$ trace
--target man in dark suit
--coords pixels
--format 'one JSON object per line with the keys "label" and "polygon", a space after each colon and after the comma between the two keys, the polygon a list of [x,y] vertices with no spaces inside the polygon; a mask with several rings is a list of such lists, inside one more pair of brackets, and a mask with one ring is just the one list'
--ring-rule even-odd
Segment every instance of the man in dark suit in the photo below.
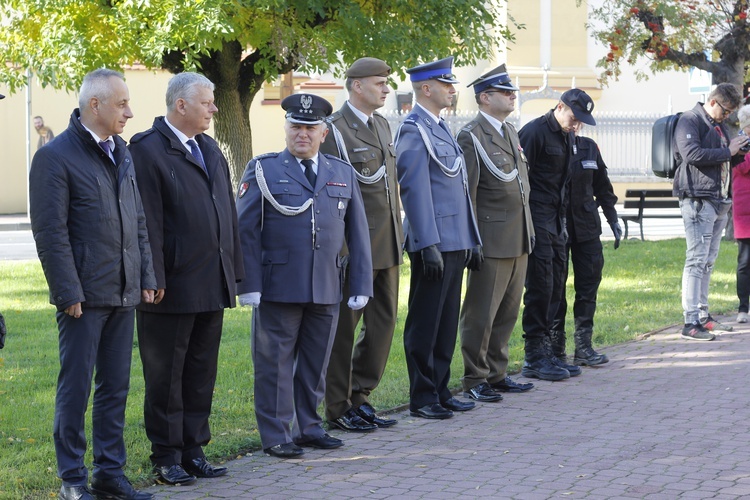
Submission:
{"label": "man in dark suit", "polygon": [[201,74],[186,72],[173,76],[167,87],[167,115],[154,120],[152,128],[132,138],[130,148],[135,164],[153,252],[158,289],[154,304],[139,306],[137,313],[138,336],[146,389],[144,416],[146,431],[152,445],[151,459],[158,481],[167,484],[191,484],[199,477],[208,478],[224,475],[227,468],[213,466],[206,459],[203,449],[210,441],[209,418],[216,375],[224,309],[235,305],[236,283],[244,274],[238,235],[236,210],[227,162],[215,141],[205,133],[217,108],[214,103],[213,83]]}
{"label": "man in dark suit", "polygon": [[451,73],[453,57],[448,58],[408,69],[417,103],[398,130],[396,143],[397,163],[401,197],[405,212],[406,249],[411,260],[411,278],[408,313],[405,321],[404,340],[405,352],[410,381],[410,409],[413,416],[432,419],[445,419],[453,416],[453,411],[466,411],[474,408],[474,403],[460,401],[453,397],[448,387],[451,361],[455,347],[460,306],[462,278],[468,250],[481,244],[468,191],[463,153],[439,113],[442,109],[451,106],[456,92],[454,86],[457,81]]}
{"label": "man in dark suit", "polygon": [[479,110],[478,116],[459,132],[457,139],[465,155],[469,187],[483,245],[472,250],[466,289],[460,320],[461,342],[464,365],[463,387],[465,396],[477,401],[492,402],[502,400],[501,392],[525,392],[534,387],[532,383],[517,383],[507,375],[508,359],[508,343],[518,317],[529,254],[533,249],[534,232],[528,200],[529,185],[527,164],[515,128],[504,120],[514,111],[517,88],[513,85],[504,64],[472,81]]}
{"label": "man in dark suit", "polygon": [[241,240],[247,279],[239,285],[241,305],[254,305],[252,343],[255,378],[255,412],[262,445],[266,453],[282,458],[300,456],[304,446],[326,449],[336,448],[344,444],[324,431],[317,407],[322,401],[325,389],[325,373],[333,342],[342,294],[344,258],[339,254],[345,242],[349,251],[349,298],[346,304],[352,309],[362,309],[372,295],[372,263],[367,220],[355,172],[349,164],[337,158],[318,153],[327,131],[324,119],[333,112],[330,103],[314,94],[295,94],[284,99],[281,104],[286,113],[285,131],[287,148],[282,152],[263,155],[250,160],[241,182],[237,201]]}
{"label": "man in dark suit", "polygon": [[[388,121],[375,110],[382,107],[389,92],[387,78],[392,69],[381,59],[365,57],[354,62],[347,72],[346,86],[350,98],[329,120],[329,135],[321,147],[321,152],[335,155],[351,163],[356,171],[369,225],[373,265],[373,297],[364,309],[355,311],[341,305],[336,335],[326,376],[326,415],[329,425],[346,431],[367,432],[383,427],[395,425],[398,421],[378,416],[369,401],[368,396],[378,385],[384,372],[397,319],[399,276],[399,266],[402,262],[402,228],[395,162],[395,150]],[[361,318],[364,318],[355,344],[355,330]],[[348,297],[348,275],[344,284],[344,297]]]}
{"label": "man in dark suit", "polygon": [[595,121],[591,113],[595,105],[589,95],[579,89],[570,89],[564,93],[556,106],[545,114],[526,124],[519,132],[520,142],[529,164],[529,178],[531,189],[529,200],[535,233],[535,251],[530,255],[526,278],[522,321],[525,344],[525,360],[522,370],[523,376],[553,381],[558,381],[582,374],[579,366],[570,365],[553,355],[550,336],[555,308],[550,305],[559,303],[565,286],[563,276],[567,258],[565,247],[567,236],[565,216],[569,197],[570,175],[570,159],[575,147],[574,129],[579,122],[595,125]]}
{"label": "man in dark suit", "polygon": [[[140,302],[153,302],[156,288],[145,215],[138,191],[131,155],[120,135],[128,119],[132,118],[128,88],[121,73],[99,68],[85,76],[79,94],[79,108],[73,111],[67,130],[34,154],[29,179],[30,211],[32,230],[50,293],[50,301],[57,309],[60,366],[55,404],[54,437],[58,474],[62,481],[59,499],[92,500],[92,491],[100,498],[143,500],[152,498],[151,494],[135,490],[125,476],[126,451],[123,435],[133,344],[134,307]],[[93,464],[91,491],[87,485],[85,416],[96,368],[92,416]]]}

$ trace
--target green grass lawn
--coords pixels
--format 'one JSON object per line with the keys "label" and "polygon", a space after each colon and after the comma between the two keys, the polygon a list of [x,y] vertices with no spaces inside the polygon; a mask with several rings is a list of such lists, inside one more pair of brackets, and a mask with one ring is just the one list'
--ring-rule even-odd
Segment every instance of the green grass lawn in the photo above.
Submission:
{"label": "green grass lawn", "polygon": [[[51,437],[58,366],[57,333],[53,307],[48,303],[46,284],[38,262],[0,262],[0,309],[6,317],[9,331],[5,349],[0,352],[0,498],[55,498],[60,486]],[[680,290],[685,247],[683,238],[656,242],[626,241],[614,252],[611,242],[605,242],[605,270],[599,296],[594,340],[598,349],[606,353],[606,346],[632,340],[652,330],[682,322]],[[211,421],[214,441],[205,450],[210,459],[218,462],[260,448],[253,408],[253,370],[250,352],[250,309],[238,308],[227,312]],[[144,386],[138,350],[134,347],[132,375],[125,434],[129,457],[126,473],[136,483],[147,484],[150,476],[149,445],[143,426],[142,409]],[[402,270],[400,317],[384,379],[372,399],[377,409],[393,408],[408,402],[408,381],[403,352],[402,336],[409,282],[409,268],[407,263]],[[737,303],[735,295],[736,244],[724,241],[713,275],[711,293],[712,311],[716,314],[736,312]],[[520,319],[510,345],[511,371],[519,371],[523,358]],[[454,355],[451,385],[457,388],[463,367],[458,347]],[[573,296],[570,280],[568,292],[569,306],[572,310]],[[568,332],[572,331],[572,317],[568,314]],[[569,353],[573,341],[569,338]],[[86,463],[91,464],[90,454]]]}

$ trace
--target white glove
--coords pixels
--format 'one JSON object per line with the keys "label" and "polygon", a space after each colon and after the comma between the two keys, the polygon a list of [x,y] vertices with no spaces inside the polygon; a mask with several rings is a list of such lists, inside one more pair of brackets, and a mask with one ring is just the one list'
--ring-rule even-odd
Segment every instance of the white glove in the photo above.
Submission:
{"label": "white glove", "polygon": [[256,307],[260,304],[261,296],[261,292],[252,292],[239,295],[239,302],[241,306],[249,306]]}
{"label": "white glove", "polygon": [[348,299],[347,305],[350,309],[354,310],[358,310],[364,308],[369,301],[369,297],[365,296],[353,296]]}

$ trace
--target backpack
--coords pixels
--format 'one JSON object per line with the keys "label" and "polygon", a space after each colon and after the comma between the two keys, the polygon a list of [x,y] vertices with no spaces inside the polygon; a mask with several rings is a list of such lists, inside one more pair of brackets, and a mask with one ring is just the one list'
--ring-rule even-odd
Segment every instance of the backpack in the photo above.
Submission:
{"label": "backpack", "polygon": [[657,119],[653,125],[652,130],[652,172],[658,177],[673,179],[680,160],[674,140],[674,135],[677,123],[682,112]]}

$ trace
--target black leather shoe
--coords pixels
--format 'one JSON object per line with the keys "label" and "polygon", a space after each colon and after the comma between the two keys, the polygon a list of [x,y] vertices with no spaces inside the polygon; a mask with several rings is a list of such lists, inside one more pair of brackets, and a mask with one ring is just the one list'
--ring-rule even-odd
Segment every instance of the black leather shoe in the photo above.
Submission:
{"label": "black leather shoe", "polygon": [[353,410],[349,409],[344,414],[337,418],[329,421],[328,422],[329,427],[351,432],[371,432],[377,429],[377,425],[367,422]]}
{"label": "black leather shoe", "polygon": [[475,403],[471,402],[463,402],[453,397],[439,404],[448,410],[455,411],[468,411],[476,407]]}
{"label": "black leather shoe", "polygon": [[416,410],[409,411],[412,416],[424,418],[429,419],[447,419],[453,417],[453,412],[436,403],[426,405]]}
{"label": "black leather shoe", "polygon": [[87,486],[62,486],[59,493],[58,498],[61,500],[95,500],[91,493]]}
{"label": "black leather shoe", "polygon": [[384,418],[377,415],[374,408],[368,403],[364,403],[355,410],[360,417],[367,422],[375,425],[380,428],[386,428],[397,424],[397,420]]}
{"label": "black leather shoe", "polygon": [[534,387],[534,383],[519,383],[513,380],[507,375],[505,379],[495,383],[491,383],[490,386],[492,389],[498,392],[515,393],[520,393],[525,392],[530,390]]}
{"label": "black leather shoe", "polygon": [[154,472],[156,475],[156,481],[161,484],[180,486],[181,485],[189,485],[196,482],[196,477],[187,473],[180,464],[173,464],[175,465],[154,466]]}
{"label": "black leather shoe", "polygon": [[222,476],[227,473],[227,467],[218,467],[214,466],[204,457],[200,457],[183,462],[182,466],[186,472],[200,478],[212,478]]}
{"label": "black leather shoe", "polygon": [[503,399],[502,395],[497,393],[486,383],[480,383],[480,384],[471,388],[463,393],[465,397],[482,402],[497,402]]}
{"label": "black leather shoe", "polygon": [[286,443],[277,445],[264,449],[264,452],[270,455],[280,458],[294,458],[304,454],[304,450],[295,444],[293,443]]}
{"label": "black leather shoe", "polygon": [[124,475],[115,478],[99,479],[94,477],[91,483],[91,490],[98,500],[110,499],[119,500],[150,500],[154,497],[150,493],[142,492],[134,489],[132,485]]}
{"label": "black leather shoe", "polygon": [[326,433],[321,437],[310,440],[304,442],[296,443],[300,446],[306,447],[310,447],[322,449],[332,449],[340,447],[343,445],[343,441],[339,439],[335,438],[331,436]]}

